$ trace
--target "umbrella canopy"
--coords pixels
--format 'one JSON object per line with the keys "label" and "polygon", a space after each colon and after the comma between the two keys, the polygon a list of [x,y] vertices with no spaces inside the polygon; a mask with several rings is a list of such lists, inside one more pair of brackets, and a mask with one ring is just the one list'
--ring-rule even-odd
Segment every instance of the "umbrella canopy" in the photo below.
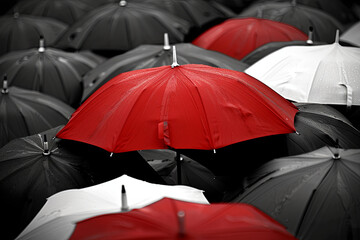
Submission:
{"label": "umbrella canopy", "polygon": [[[160,0],[156,1],[146,0],[134,0],[137,2],[146,3],[171,13],[189,22],[194,26],[199,27],[203,26],[219,19],[223,19],[234,16],[234,14],[229,15],[222,11],[218,9],[208,1],[204,0],[186,0],[188,1],[180,0]],[[231,13],[230,9],[227,13]]]}
{"label": "umbrella canopy", "polygon": [[360,148],[360,133],[349,121],[343,114],[328,106],[317,104],[295,104],[299,109],[299,111],[295,118],[295,126],[297,133],[286,135],[287,155],[293,155],[300,154],[312,151],[324,146],[332,146],[334,147],[338,145],[342,148],[346,149],[355,148]]}
{"label": "umbrella canopy", "polygon": [[296,1],[288,2],[268,2],[257,4],[252,5],[240,13],[239,17],[254,17],[268,19],[284,23],[291,25],[304,32],[308,31],[309,27],[313,27],[315,29],[314,34],[314,41],[318,41],[323,42],[332,43],[333,41],[336,30],[338,29],[342,32],[344,28],[340,22],[336,19],[327,13],[312,7],[308,7],[300,4],[296,4]]}
{"label": "umbrella canopy", "polygon": [[209,205],[185,202],[167,198],[165,198],[157,202],[143,208],[124,213],[118,213],[103,215],[88,219],[77,223],[76,228],[70,239],[86,239],[90,237],[94,239],[177,239],[280,239],[295,239],[284,227],[257,209],[247,204],[213,204]]}
{"label": "umbrella canopy", "polygon": [[[176,153],[175,151],[167,149],[155,149],[153,150],[144,150],[138,151],[143,158],[147,160],[148,164],[164,179],[166,183],[170,185],[174,185],[178,183],[178,174],[181,174],[182,184],[200,189],[204,191],[204,194],[209,201],[212,202],[221,200],[224,189],[224,184],[208,169],[196,161],[184,155],[181,155],[180,164],[175,161]],[[179,164],[181,169],[179,173],[178,166]]]}
{"label": "umbrella canopy", "polygon": [[86,56],[67,52],[52,48],[45,48],[43,40],[40,40],[40,47],[27,50],[18,51],[9,53],[0,57],[0,75],[7,74],[9,81],[9,85],[34,90],[53,96],[74,107],[78,106],[81,98],[82,90],[82,75],[97,65],[96,62]]}
{"label": "umbrella canopy", "polygon": [[35,134],[57,126],[63,124],[67,123],[70,116],[75,110],[66,104],[50,96],[34,91],[13,87],[8,88],[3,86],[0,96],[0,148],[11,140],[17,138]]}
{"label": "umbrella canopy", "polygon": [[308,46],[292,46],[283,48],[268,55],[245,70],[246,73],[260,80],[286,98],[298,102],[303,102],[329,104],[346,105],[350,107],[352,105],[360,105],[360,97],[359,78],[360,70],[359,66],[360,62],[360,48],[340,46],[336,37],[335,43],[318,46],[306,47]]}
{"label": "umbrella canopy", "polygon": [[[352,2],[356,2],[355,1],[349,0],[345,1],[341,0],[334,0],[330,1],[324,0],[291,0],[291,2],[296,3],[298,3],[298,5],[302,5],[318,9],[329,14],[334,17],[339,21],[344,24],[348,24],[352,23],[358,19],[352,8]],[[271,0],[271,2],[290,2],[290,0]],[[266,3],[269,1],[267,0],[257,0],[254,2],[259,3]]]}
{"label": "umbrella canopy", "polygon": [[135,150],[176,148],[177,149],[216,149],[233,143],[263,136],[292,132],[294,131],[293,119],[297,111],[296,107],[257,80],[241,72],[195,64],[177,65],[175,60],[173,65],[130,71],[119,75],[108,82],[86,100],[77,110],[67,124],[57,135],[60,138],[83,142],[100,147],[110,152],[123,152]]}
{"label": "umbrella canopy", "polygon": [[218,51],[240,60],[255,49],[267,43],[277,41],[289,41],[298,40],[307,41],[307,35],[298,29],[290,25],[266,19],[252,18],[234,18],[225,21],[209,29],[195,39],[192,43],[198,46],[206,49]]}
{"label": "umbrella canopy", "polygon": [[20,15],[16,12],[13,16],[9,15],[5,15],[0,18],[0,55],[4,54],[11,51],[19,50],[23,50],[31,48],[38,46],[40,36],[44,36],[50,46],[55,42],[62,33],[66,30],[67,26],[61,22],[49,18],[39,17],[24,15]]}
{"label": "umbrella canopy", "polygon": [[314,151],[300,155],[276,159],[264,165],[259,169],[248,179],[250,184],[244,193],[236,198],[234,202],[248,203],[257,207],[287,227],[290,232],[300,239],[358,239],[360,235],[360,213],[359,209],[360,197],[358,190],[360,186],[360,149],[351,149],[347,150],[325,147]]}
{"label": "umbrella canopy", "polygon": [[14,239],[26,226],[46,202],[46,198],[49,197],[55,193],[66,189],[84,187],[91,185],[93,183],[87,160],[72,152],[68,151],[60,146],[59,140],[54,137],[61,127],[59,126],[38,134],[13,140],[0,149],[0,206],[3,218],[7,220],[2,223],[3,230],[3,234],[8,235],[9,239]]}
{"label": "umbrella canopy", "polygon": [[343,42],[348,43],[354,46],[359,47],[360,47],[360,21],[358,21],[358,22],[354,24],[344,32],[340,35],[340,40]]}
{"label": "umbrella canopy", "polygon": [[79,0],[73,1],[75,0],[28,0],[26,1],[19,1],[13,8],[17,11],[22,14],[26,14],[36,16],[40,16],[52,18],[62,22],[68,25],[72,24],[77,20],[81,18],[84,14],[93,9],[93,7],[85,1]]}
{"label": "umbrella canopy", "polygon": [[123,208],[130,210],[136,208],[141,208],[165,197],[168,197],[184,201],[208,204],[208,202],[201,191],[187,186],[169,186],[158,184],[154,184],[143,181],[124,175],[107,182],[89,187],[80,189],[75,189],[63,191],[53,195],[49,198],[44,206],[30,223],[18,237],[17,239],[68,239],[74,230],[76,222],[95,216],[108,213],[119,212]]}
{"label": "umbrella canopy", "polygon": [[[121,73],[133,70],[142,69],[167,65],[171,65],[172,61],[173,52],[168,44],[164,44],[164,46],[156,45],[142,45],[123,54],[113,57],[85,74],[83,78],[84,87],[82,101],[86,100],[86,99],[100,87],[111,79]],[[190,43],[181,43],[175,44],[176,48],[176,52],[179,64],[202,64],[239,71],[243,71],[249,66],[242,62],[219,52],[207,50],[196,46]]]}
{"label": "umbrella canopy", "polygon": [[108,4],[95,9],[84,16],[70,27],[62,36],[57,43],[56,46],[60,48],[85,49],[98,50],[110,50],[127,51],[136,47],[142,44],[161,44],[163,41],[163,34],[168,32],[171,43],[182,42],[186,33],[189,32],[190,24],[186,21],[159,9],[150,8],[146,5],[139,3],[122,1],[119,3]]}

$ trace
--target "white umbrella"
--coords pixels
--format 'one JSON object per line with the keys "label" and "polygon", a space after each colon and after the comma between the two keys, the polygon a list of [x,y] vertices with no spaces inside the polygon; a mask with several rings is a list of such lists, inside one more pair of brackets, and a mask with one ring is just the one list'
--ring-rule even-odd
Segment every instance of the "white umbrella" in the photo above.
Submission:
{"label": "white umbrella", "polygon": [[352,47],[347,47],[339,45],[339,34],[337,30],[337,36],[334,43],[320,46],[293,46],[285,47],[268,55],[245,70],[246,73],[256,78],[266,84],[285,98],[291,100],[299,102],[345,105],[349,106],[354,105],[360,105],[360,48]]}
{"label": "white umbrella", "polygon": [[[203,194],[203,191],[187,186],[169,186],[150,183],[124,175],[108,182],[85,188],[68,190],[57,193],[51,196],[36,216],[16,239],[68,239],[75,227],[76,222],[101,214],[119,212],[125,209],[130,210],[136,208],[141,208],[165,197],[173,198],[179,200],[207,204],[209,203]],[[122,187],[125,186],[126,192],[126,198]]]}

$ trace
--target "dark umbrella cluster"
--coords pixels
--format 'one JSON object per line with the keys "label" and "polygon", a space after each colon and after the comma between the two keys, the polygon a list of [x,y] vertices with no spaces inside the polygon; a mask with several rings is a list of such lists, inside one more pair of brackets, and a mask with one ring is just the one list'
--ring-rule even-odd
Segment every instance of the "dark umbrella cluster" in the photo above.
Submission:
{"label": "dark umbrella cluster", "polygon": [[224,239],[358,239],[360,235],[360,196],[358,189],[360,182],[360,80],[359,35],[360,5],[355,1],[291,0],[157,0],[19,0],[3,11],[0,17],[0,74],[1,78],[0,111],[0,211],[4,220],[2,239],[147,239],[209,238]]}

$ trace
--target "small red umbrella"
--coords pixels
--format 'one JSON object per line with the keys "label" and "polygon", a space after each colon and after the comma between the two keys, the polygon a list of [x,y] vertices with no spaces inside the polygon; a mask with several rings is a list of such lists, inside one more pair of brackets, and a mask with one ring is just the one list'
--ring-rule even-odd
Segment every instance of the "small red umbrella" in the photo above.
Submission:
{"label": "small red umbrella", "polygon": [[307,41],[307,35],[300,30],[290,25],[270,20],[257,18],[234,18],[226,21],[209,29],[195,39],[192,43],[198,46],[206,49],[218,51],[237,59],[240,60],[255,49],[269,42],[282,41],[295,41],[293,40]]}
{"label": "small red umbrella", "polygon": [[222,203],[208,205],[181,201],[168,198],[164,199],[140,209],[135,209],[129,212],[102,215],[85,220],[77,223],[75,230],[70,239],[155,239],[244,239],[281,240],[296,239],[282,225],[251,205]]}
{"label": "small red umbrella", "polygon": [[150,149],[165,149],[169,147],[177,149],[217,149],[238,142],[264,136],[294,132],[294,117],[297,111],[296,107],[259,81],[242,72],[196,64],[178,65],[174,65],[130,71],[119,75],[105,84],[86,100],[74,113],[68,123],[56,136],[60,138],[83,142],[100,147],[110,152],[121,152]]}

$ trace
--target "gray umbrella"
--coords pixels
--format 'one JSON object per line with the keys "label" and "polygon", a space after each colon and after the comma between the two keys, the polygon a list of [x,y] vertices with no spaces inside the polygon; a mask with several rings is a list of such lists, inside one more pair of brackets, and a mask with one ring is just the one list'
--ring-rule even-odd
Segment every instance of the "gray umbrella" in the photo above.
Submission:
{"label": "gray umbrella", "polygon": [[84,55],[66,52],[64,51],[52,48],[45,48],[42,40],[40,40],[40,47],[27,50],[18,51],[9,53],[0,57],[0,76],[7,74],[10,86],[15,86],[27,89],[34,90],[53,96],[74,107],[77,107],[80,101],[82,92],[82,75],[97,65],[97,63]]}
{"label": "gray umbrella", "polygon": [[234,202],[248,203],[257,207],[287,227],[289,231],[301,240],[320,239],[360,239],[360,196],[359,192],[360,186],[360,149],[350,149],[346,150],[327,147],[322,148],[305,154],[276,159],[267,163],[257,170],[252,176],[247,179],[249,184],[244,193],[235,198]]}

